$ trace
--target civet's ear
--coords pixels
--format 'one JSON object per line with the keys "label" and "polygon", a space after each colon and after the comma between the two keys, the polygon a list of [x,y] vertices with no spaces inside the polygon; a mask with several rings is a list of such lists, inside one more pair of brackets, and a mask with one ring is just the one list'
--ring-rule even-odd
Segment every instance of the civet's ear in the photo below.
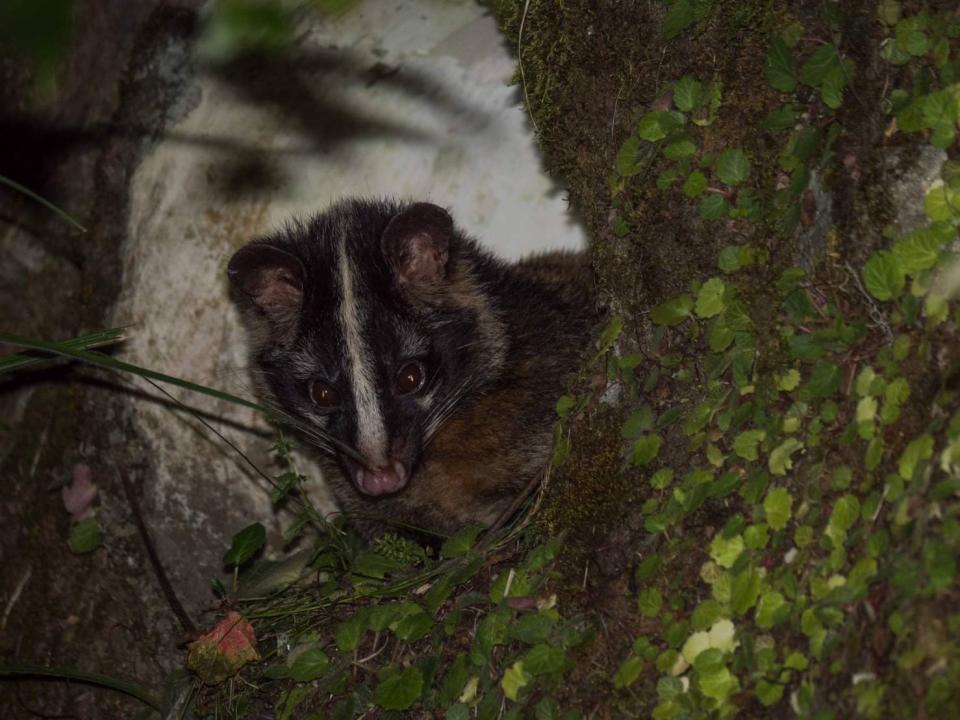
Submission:
{"label": "civet's ear", "polygon": [[245,246],[235,253],[228,264],[228,275],[233,286],[263,312],[270,321],[279,326],[287,326],[295,322],[302,303],[305,274],[304,266],[297,257],[275,246],[260,242],[255,242]]}
{"label": "civet's ear", "polygon": [[428,289],[444,279],[449,255],[449,243],[453,233],[453,220],[444,209],[429,203],[416,203],[391,218],[381,238],[382,252],[393,270],[398,286]]}

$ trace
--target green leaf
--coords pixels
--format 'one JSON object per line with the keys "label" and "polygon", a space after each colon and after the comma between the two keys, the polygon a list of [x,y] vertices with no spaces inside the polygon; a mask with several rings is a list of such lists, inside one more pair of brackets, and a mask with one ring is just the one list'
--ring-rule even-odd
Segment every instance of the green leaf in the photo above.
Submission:
{"label": "green leaf", "polygon": [[750,164],[748,159],[742,150],[738,148],[729,148],[722,153],[717,161],[716,172],[719,179],[726,184],[734,186],[746,180],[750,172]]}
{"label": "green leaf", "polygon": [[630,686],[638,679],[645,665],[645,661],[636,655],[631,654],[621,665],[613,677],[615,689],[621,689]]}
{"label": "green leaf", "polygon": [[765,707],[769,707],[777,703],[782,696],[785,688],[783,684],[769,682],[761,678],[758,682],[755,691],[757,698]]}
{"label": "green leaf", "polygon": [[418,611],[408,615],[397,623],[393,630],[398,639],[407,642],[413,642],[427,635],[434,628],[434,620],[425,612],[418,609]]}
{"label": "green leaf", "polygon": [[567,662],[566,654],[562,648],[542,643],[530,649],[523,657],[523,666],[524,670],[534,676],[563,670]]}
{"label": "green leaf", "polygon": [[667,40],[673,39],[681,33],[693,23],[695,18],[692,3],[688,0],[675,0],[668,10],[663,21],[662,31],[664,36]]}
{"label": "green leaf", "polygon": [[863,278],[866,289],[875,299],[883,301],[893,299],[900,296],[903,289],[905,281],[904,273],[894,258],[892,254],[886,251],[880,251],[872,255],[865,265],[863,272]]}
{"label": "green leaf", "polygon": [[798,44],[804,33],[804,27],[799,21],[792,21],[785,27],[783,29],[780,36],[789,48],[793,48]]}
{"label": "green leaf", "polygon": [[853,495],[847,494],[837,500],[832,511],[829,522],[829,526],[842,533],[845,532],[854,525],[860,514],[860,504],[858,499]]}
{"label": "green leaf", "polygon": [[776,377],[777,389],[787,392],[790,392],[796,389],[799,385],[801,378],[799,371],[795,369],[791,369],[786,372]]}
{"label": "green leaf", "polygon": [[719,278],[711,278],[702,285],[698,293],[695,307],[695,311],[698,316],[705,319],[715,316],[722,312],[725,306],[724,301],[724,293],[726,289],[725,283]]}
{"label": "green leaf", "polygon": [[530,591],[530,575],[525,569],[517,569],[512,574],[508,571],[500,573],[492,585],[490,591],[490,597],[492,602],[496,603],[505,597],[519,597],[528,595]]}
{"label": "green leaf", "polygon": [[299,682],[309,682],[319,678],[324,674],[329,665],[329,657],[319,648],[311,648],[297,655],[289,669],[288,674],[291,678]]}
{"label": "green leaf", "polygon": [[759,523],[761,524],[751,525],[745,528],[743,533],[745,545],[750,549],[760,549],[765,547],[769,541],[769,527],[767,523]]}
{"label": "green leaf", "polygon": [[444,706],[449,705],[459,698],[470,675],[470,669],[467,655],[459,654],[449,665],[449,669],[444,677],[439,689],[438,702]]}
{"label": "green leaf", "polygon": [[830,488],[836,490],[844,490],[850,487],[853,475],[851,467],[845,465],[840,465],[834,469],[831,475]]}
{"label": "green leaf", "polygon": [[726,568],[731,568],[745,548],[745,544],[742,536],[738,534],[729,539],[725,539],[722,533],[718,533],[711,542],[709,549],[710,556],[720,566]]}
{"label": "green leaf", "polygon": [[557,400],[556,409],[557,415],[561,418],[565,417],[576,404],[575,398],[569,395],[563,395]]}
{"label": "green leaf", "polygon": [[809,662],[803,654],[799,652],[793,652],[785,659],[785,667],[791,669],[802,671],[806,670],[809,666]]}
{"label": "green leaf", "polygon": [[335,640],[338,648],[342,653],[351,652],[356,648],[363,633],[366,629],[366,618],[362,612],[357,612],[348,620],[340,624],[335,631]]}
{"label": "green leaf", "polygon": [[517,661],[506,671],[501,681],[501,687],[506,697],[512,701],[516,701],[520,690],[528,684],[532,676],[525,671],[523,661]]}
{"label": "green leaf", "polygon": [[840,64],[830,69],[820,86],[820,92],[821,98],[827,107],[833,109],[837,109],[841,106],[843,97],[843,91],[846,85],[846,75],[843,67]]}
{"label": "green leaf", "polygon": [[713,220],[720,219],[727,216],[730,209],[729,204],[723,195],[715,193],[709,193],[701,201],[699,210],[702,218],[708,220]]}
{"label": "green leaf", "polygon": [[839,66],[839,55],[836,47],[832,44],[821,45],[802,66],[798,77],[802,83],[814,87],[819,87],[832,69]]}
{"label": "green leaf", "polygon": [[399,570],[406,566],[406,562],[375,552],[368,551],[359,553],[354,559],[351,570],[355,576],[364,578],[383,579],[391,572]]}
{"label": "green leaf", "polygon": [[915,273],[932,268],[938,260],[941,248],[941,241],[935,232],[928,228],[922,228],[895,243],[892,249],[893,257],[903,272],[910,273]]}
{"label": "green leaf", "polygon": [[673,326],[677,325],[688,317],[694,305],[693,299],[690,295],[685,294],[669,299],[653,308],[650,312],[651,319],[655,324],[660,325]]}
{"label": "green leaf", "polygon": [[682,188],[685,195],[692,198],[699,196],[704,192],[707,186],[707,180],[704,174],[699,171],[693,171],[684,182]]}
{"label": "green leaf", "polygon": [[718,648],[711,647],[698,652],[694,660],[693,666],[696,673],[701,676],[711,675],[721,670],[724,666],[724,653]]}
{"label": "green leaf", "polygon": [[265,528],[259,521],[243,529],[233,536],[231,547],[223,558],[223,564],[227,566],[240,566],[248,560],[266,544],[266,533]]}
{"label": "green leaf", "polygon": [[658,555],[650,555],[641,562],[637,567],[634,577],[637,583],[641,583],[657,574],[662,567],[662,558]]}
{"label": "green leaf", "polygon": [[929,49],[929,41],[921,26],[919,17],[909,17],[898,22],[895,27],[895,36],[897,48],[913,56],[921,56],[926,54]]}
{"label": "green leaf", "polygon": [[636,135],[630,135],[621,146],[615,159],[615,168],[618,174],[624,177],[629,177],[638,174],[643,168],[643,164],[638,161],[640,146],[640,138]]}
{"label": "green leaf", "polygon": [[698,631],[705,630],[722,618],[724,614],[724,607],[715,599],[709,598],[698,605],[694,610],[691,616],[691,625],[693,629]]}
{"label": "green leaf", "polygon": [[655,489],[662,489],[667,487],[673,480],[674,472],[672,468],[660,468],[650,479],[651,486]]}
{"label": "green leaf", "polygon": [[785,488],[775,488],[768,493],[764,501],[764,509],[767,522],[772,529],[776,530],[780,530],[784,529],[791,516],[792,496]]}
{"label": "green leaf", "polygon": [[804,447],[804,443],[794,438],[789,438],[772,451],[768,461],[768,468],[772,475],[785,476],[792,467],[792,454]]}
{"label": "green leaf", "polygon": [[819,361],[814,367],[809,381],[807,387],[810,393],[813,398],[826,398],[831,396],[839,389],[841,380],[841,373],[840,369],[836,364],[826,361]]}
{"label": "green leaf", "polygon": [[764,66],[764,74],[771,87],[782,92],[793,92],[796,86],[796,81],[793,70],[793,60],[791,51],[785,42],[777,37],[771,44],[767,54]]}
{"label": "green leaf", "polygon": [[766,115],[762,123],[763,127],[768,130],[775,132],[780,132],[792,128],[796,125],[798,117],[795,107],[791,104],[787,104],[777,109],[772,111]]}
{"label": "green leaf", "polygon": [[446,540],[441,547],[440,558],[448,558],[459,557],[467,553],[473,546],[477,536],[482,529],[482,526],[476,525],[468,525],[460,530],[454,535]]}
{"label": "green leaf", "polygon": [[956,572],[956,559],[953,552],[941,542],[929,541],[924,548],[924,564],[929,580],[929,587],[934,592],[940,592],[948,589],[953,582]]}
{"label": "green leaf", "polygon": [[733,442],[733,451],[740,457],[744,459],[754,461],[759,458],[758,449],[758,444],[764,440],[766,436],[766,431],[755,429],[742,432],[737,435]]}
{"label": "green leaf", "polygon": [[102,532],[96,517],[91,517],[80,521],[72,526],[70,532],[67,543],[71,551],[76,554],[82,554],[91,552],[100,546],[102,542]]}
{"label": "green leaf", "polygon": [[669,111],[651,111],[644,115],[639,122],[636,133],[640,138],[651,142],[655,142],[663,139],[672,131],[683,126],[685,120],[682,114]]}
{"label": "green leaf", "polygon": [[301,704],[305,701],[312,691],[309,687],[299,686],[301,687],[293,687],[285,691],[280,697],[277,702],[275,716],[276,720],[292,720],[293,714]]}
{"label": "green leaf", "polygon": [[420,697],[423,687],[423,677],[421,671],[416,667],[410,667],[400,672],[392,675],[378,685],[374,693],[374,702],[380,707],[386,710],[404,710],[410,707]]}
{"label": "green leaf", "polygon": [[759,572],[752,567],[748,567],[733,578],[731,589],[731,606],[735,613],[744,614],[755,605],[759,596],[761,587],[761,578]]}
{"label": "green leaf", "polygon": [[549,638],[557,622],[552,616],[542,613],[531,613],[522,616],[519,620],[509,625],[507,629],[509,637],[531,645],[544,642]]}
{"label": "green leaf", "polygon": [[638,410],[632,413],[625,421],[621,429],[621,436],[625,439],[636,439],[643,433],[652,429],[654,420],[653,413],[649,405],[644,405]]}
{"label": "green leaf", "polygon": [[666,137],[667,133],[660,124],[658,116],[661,111],[653,110],[642,117],[637,125],[637,136],[650,142],[655,142]]}
{"label": "green leaf", "polygon": [[656,187],[660,190],[665,190],[672,187],[678,175],[678,171],[676,167],[669,167],[658,175],[656,182]]}
{"label": "green leaf", "polygon": [[932,221],[951,221],[955,216],[960,215],[960,190],[951,189],[940,181],[936,181],[926,195],[924,201],[924,208],[927,215]]}
{"label": "green leaf", "polygon": [[688,112],[699,106],[703,100],[703,86],[697,79],[687,74],[674,84],[673,102],[679,111]]}
{"label": "green leaf", "polygon": [[[473,717],[470,708],[462,703],[458,702],[448,706],[444,713],[444,720],[469,720]],[[354,717],[354,714],[350,714],[350,718]]]}
{"label": "green leaf", "polygon": [[650,463],[658,454],[662,444],[662,437],[656,433],[638,438],[634,444],[632,459],[633,465],[638,466],[644,466]]}
{"label": "green leaf", "polygon": [[737,271],[741,268],[740,253],[741,249],[740,246],[732,245],[724,248],[720,253],[718,257],[718,266],[721,271],[727,274],[731,274]]}
{"label": "green leaf", "polygon": [[912,479],[917,465],[920,461],[929,459],[932,455],[933,451],[933,438],[928,434],[924,434],[909,443],[903,452],[898,463],[898,472],[901,478],[908,481]]}
{"label": "green leaf", "polygon": [[692,156],[696,152],[696,147],[692,141],[684,139],[670,144],[664,147],[663,152],[664,156],[671,160],[681,160]]}
{"label": "green leaf", "polygon": [[641,614],[645,617],[655,617],[659,614],[662,604],[662,597],[658,589],[654,588],[647,588],[638,594],[638,608]]}
{"label": "green leaf", "polygon": [[623,319],[620,315],[616,315],[611,318],[608,324],[602,332],[596,344],[599,353],[605,353],[612,347],[621,334],[623,327]]}

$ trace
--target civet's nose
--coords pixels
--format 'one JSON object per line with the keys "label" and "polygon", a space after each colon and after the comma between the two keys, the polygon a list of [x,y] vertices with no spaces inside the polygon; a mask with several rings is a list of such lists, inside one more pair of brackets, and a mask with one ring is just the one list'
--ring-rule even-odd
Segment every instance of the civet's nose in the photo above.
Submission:
{"label": "civet's nose", "polygon": [[371,470],[363,467],[357,468],[355,472],[355,479],[358,489],[367,495],[376,496],[394,493],[405,487],[408,477],[406,469],[400,461],[394,461],[391,466],[379,467]]}

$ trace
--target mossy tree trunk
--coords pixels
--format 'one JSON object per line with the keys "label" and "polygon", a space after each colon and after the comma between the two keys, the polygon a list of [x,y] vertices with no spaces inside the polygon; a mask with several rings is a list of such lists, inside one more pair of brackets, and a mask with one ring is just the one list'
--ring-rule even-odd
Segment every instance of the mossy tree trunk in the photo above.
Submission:
{"label": "mossy tree trunk", "polygon": [[[569,188],[571,202],[588,225],[597,280],[614,322],[599,362],[606,384],[582,382],[561,424],[571,450],[548,487],[539,518],[546,532],[566,531],[569,586],[605,622],[574,687],[578,701],[588,703],[619,666],[623,696],[597,704],[613,717],[629,708],[658,717],[686,717],[697,709],[825,716],[942,716],[960,686],[955,634],[960,622],[954,559],[960,546],[958,507],[958,308],[954,264],[960,208],[955,157],[960,98],[960,19],[953,3],[676,1],[627,3],[522,1],[493,3],[510,43],[519,49],[519,82],[548,163]],[[737,650],[695,662],[707,630],[735,625]]]}

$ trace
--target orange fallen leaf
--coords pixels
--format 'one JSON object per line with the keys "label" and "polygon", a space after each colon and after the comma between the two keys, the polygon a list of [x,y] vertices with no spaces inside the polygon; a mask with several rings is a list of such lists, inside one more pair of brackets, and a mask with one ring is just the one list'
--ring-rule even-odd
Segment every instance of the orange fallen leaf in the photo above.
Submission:
{"label": "orange fallen leaf", "polygon": [[256,639],[253,627],[241,614],[235,611],[231,611],[215,625],[211,631],[188,645],[187,667],[194,672],[207,684],[215,685],[234,675],[247,663],[260,660],[256,648]]}

